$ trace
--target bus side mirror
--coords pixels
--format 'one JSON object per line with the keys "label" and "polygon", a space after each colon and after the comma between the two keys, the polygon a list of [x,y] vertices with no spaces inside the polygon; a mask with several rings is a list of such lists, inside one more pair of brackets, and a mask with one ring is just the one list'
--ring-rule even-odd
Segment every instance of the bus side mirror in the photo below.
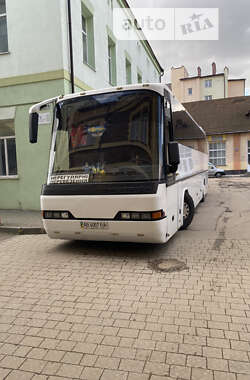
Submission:
{"label": "bus side mirror", "polygon": [[178,166],[180,163],[180,159],[179,146],[177,142],[173,141],[168,143],[168,150],[169,160],[170,170],[173,174],[174,173],[177,171]]}
{"label": "bus side mirror", "polygon": [[29,116],[29,139],[30,143],[37,143],[38,129],[38,125],[39,115],[36,113],[31,113]]}

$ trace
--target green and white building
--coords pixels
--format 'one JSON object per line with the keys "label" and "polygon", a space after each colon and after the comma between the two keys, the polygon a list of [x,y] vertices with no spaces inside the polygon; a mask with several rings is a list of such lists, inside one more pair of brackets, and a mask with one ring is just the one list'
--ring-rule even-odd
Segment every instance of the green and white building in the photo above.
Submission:
{"label": "green and white building", "polygon": [[[39,126],[39,142],[34,146],[28,143],[28,112],[31,105],[48,98],[71,92],[69,47],[68,28],[68,0],[44,0],[39,3],[33,0],[0,0],[0,209],[39,209],[39,196],[42,184],[46,181],[51,131],[47,124]],[[117,40],[113,32],[113,7],[121,7],[132,18],[132,12],[125,9],[129,7],[126,0],[72,0],[71,4],[75,91],[107,87],[139,82],[159,82],[163,73],[162,69],[152,49],[147,41],[123,41]]]}

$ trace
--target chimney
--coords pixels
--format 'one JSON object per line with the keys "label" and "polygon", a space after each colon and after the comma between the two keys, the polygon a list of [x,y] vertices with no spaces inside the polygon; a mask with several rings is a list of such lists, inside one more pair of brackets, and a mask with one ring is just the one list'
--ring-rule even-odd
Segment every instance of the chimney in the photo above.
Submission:
{"label": "chimney", "polygon": [[214,61],[212,64],[212,75],[216,75],[216,64]]}
{"label": "chimney", "polygon": [[224,68],[224,73],[227,77],[229,74],[229,69],[226,65]]}
{"label": "chimney", "polygon": [[201,70],[200,66],[197,67],[198,75],[200,78],[201,76]]}

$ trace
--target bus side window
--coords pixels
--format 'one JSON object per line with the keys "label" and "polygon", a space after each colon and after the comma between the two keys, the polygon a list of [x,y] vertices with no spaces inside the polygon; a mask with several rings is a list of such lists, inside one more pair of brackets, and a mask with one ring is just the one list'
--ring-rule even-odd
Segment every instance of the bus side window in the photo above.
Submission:
{"label": "bus side window", "polygon": [[182,104],[178,102],[178,100],[173,96],[171,96],[172,112],[173,127],[176,140],[181,144],[185,146],[190,147],[206,154],[207,148],[206,137],[204,132],[195,121],[192,117],[186,110]]}

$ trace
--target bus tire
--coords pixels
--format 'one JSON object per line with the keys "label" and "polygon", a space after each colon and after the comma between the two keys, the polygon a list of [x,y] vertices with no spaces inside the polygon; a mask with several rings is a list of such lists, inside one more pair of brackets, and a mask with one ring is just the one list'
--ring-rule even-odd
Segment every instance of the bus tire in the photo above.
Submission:
{"label": "bus tire", "polygon": [[184,196],[183,213],[183,224],[181,228],[179,229],[184,230],[191,224],[194,216],[195,207],[194,209],[194,203],[192,198],[187,191]]}
{"label": "bus tire", "polygon": [[215,177],[218,178],[222,177],[222,173],[219,172],[215,174]]}
{"label": "bus tire", "polygon": [[203,191],[203,195],[201,201],[202,203],[205,202],[205,193]]}

